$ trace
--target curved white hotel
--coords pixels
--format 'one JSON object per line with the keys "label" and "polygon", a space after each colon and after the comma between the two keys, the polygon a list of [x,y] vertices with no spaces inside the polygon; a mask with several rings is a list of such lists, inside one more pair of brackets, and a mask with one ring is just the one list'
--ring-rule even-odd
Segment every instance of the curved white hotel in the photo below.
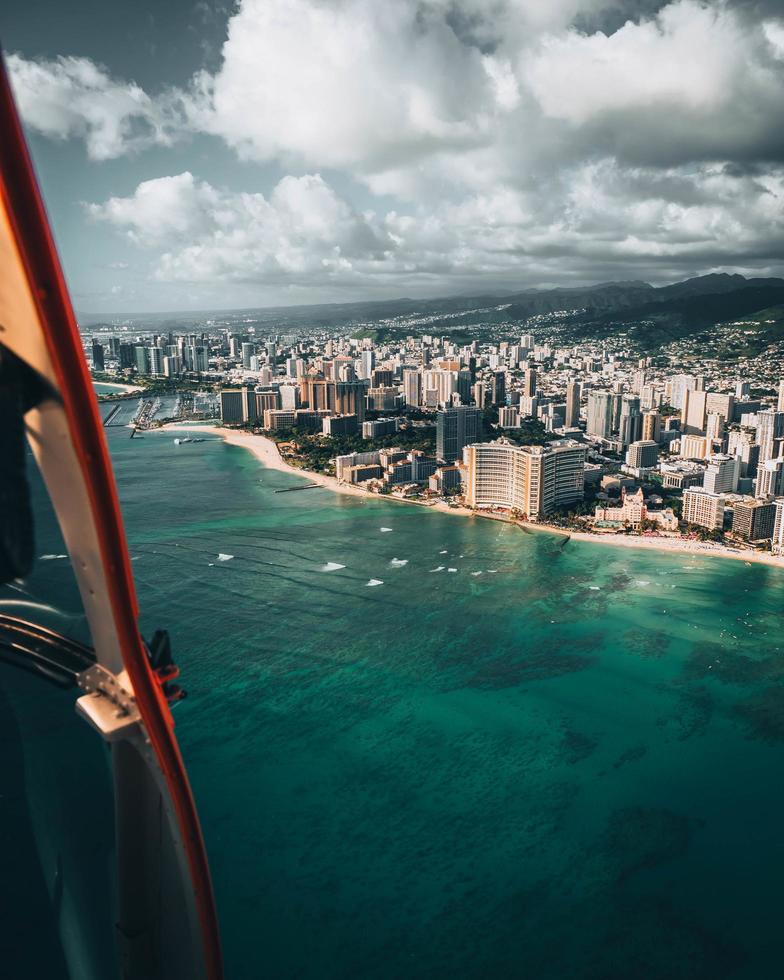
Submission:
{"label": "curved white hotel", "polygon": [[519,446],[500,440],[495,442],[476,444],[464,448],[465,490],[466,504],[471,507],[517,510],[530,519],[537,519],[550,513],[558,507],[583,500],[584,480],[585,448],[574,440],[558,440],[546,446]]}

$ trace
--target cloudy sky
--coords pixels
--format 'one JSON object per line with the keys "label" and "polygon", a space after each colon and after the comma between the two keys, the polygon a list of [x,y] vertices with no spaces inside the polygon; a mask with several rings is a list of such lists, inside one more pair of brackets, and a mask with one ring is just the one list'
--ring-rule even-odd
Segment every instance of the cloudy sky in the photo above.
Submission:
{"label": "cloudy sky", "polygon": [[3,6],[0,35],[76,304],[84,312],[143,312],[439,295],[628,279],[664,282],[716,270],[759,275],[784,274],[784,0],[249,0],[201,2],[190,0],[27,0]]}

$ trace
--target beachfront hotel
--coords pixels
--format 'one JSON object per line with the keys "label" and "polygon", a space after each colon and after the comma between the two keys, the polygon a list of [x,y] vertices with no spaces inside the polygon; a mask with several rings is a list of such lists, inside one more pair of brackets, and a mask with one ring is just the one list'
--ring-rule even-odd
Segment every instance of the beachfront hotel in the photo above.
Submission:
{"label": "beachfront hotel", "polygon": [[529,519],[541,519],[559,507],[582,501],[584,493],[585,446],[573,440],[557,440],[546,446],[518,446],[502,439],[496,441],[468,446],[464,449],[463,460],[466,506],[482,509],[498,508],[518,511]]}

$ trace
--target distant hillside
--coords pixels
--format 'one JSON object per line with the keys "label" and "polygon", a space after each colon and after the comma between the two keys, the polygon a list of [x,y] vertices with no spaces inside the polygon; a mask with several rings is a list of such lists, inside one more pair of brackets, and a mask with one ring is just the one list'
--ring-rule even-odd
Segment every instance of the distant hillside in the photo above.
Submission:
{"label": "distant hillside", "polygon": [[[208,310],[191,314],[160,313],[127,318],[137,326],[190,329],[210,315],[239,330],[254,325],[257,330],[281,333],[292,330],[353,328],[354,335],[371,335],[380,340],[407,332],[442,333],[458,339],[476,337],[482,325],[525,321],[534,316],[561,313],[568,330],[576,337],[603,337],[623,330],[646,349],[654,349],[671,340],[690,335],[717,322],[736,319],[781,304],[784,299],[784,279],[770,278],[747,279],[740,275],[709,274],[659,288],[640,281],[604,283],[583,287],[517,291],[503,295],[489,294],[464,295],[421,300],[406,298],[378,301],[225,311]],[[385,325],[377,321],[423,317],[423,323],[409,326]],[[79,319],[87,332],[91,321],[106,319],[84,315]]]}
{"label": "distant hillside", "polygon": [[[696,334],[718,323],[746,318],[761,319],[760,310],[784,304],[784,280],[768,280],[743,280],[739,288],[705,294],[696,294],[685,291],[675,297],[607,313],[599,317],[583,316],[572,321],[572,332],[576,335],[605,336],[616,333],[622,329],[644,349],[653,350],[668,342]],[[776,284],[759,286],[755,282]]]}

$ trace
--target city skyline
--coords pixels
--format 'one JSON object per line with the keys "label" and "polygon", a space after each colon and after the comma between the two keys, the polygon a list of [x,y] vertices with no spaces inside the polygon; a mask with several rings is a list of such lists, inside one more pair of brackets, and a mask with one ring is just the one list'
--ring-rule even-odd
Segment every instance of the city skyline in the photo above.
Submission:
{"label": "city skyline", "polygon": [[780,136],[784,86],[784,22],[775,3],[611,0],[560,0],[552,3],[402,2],[391,7],[370,2],[243,0],[235,6],[196,4],[105,6],[91,31],[92,12],[36,1],[1,17],[6,55],[77,309],[99,313],[235,308],[504,291],[638,279],[660,284],[718,270],[765,277],[784,271],[784,153]]}

